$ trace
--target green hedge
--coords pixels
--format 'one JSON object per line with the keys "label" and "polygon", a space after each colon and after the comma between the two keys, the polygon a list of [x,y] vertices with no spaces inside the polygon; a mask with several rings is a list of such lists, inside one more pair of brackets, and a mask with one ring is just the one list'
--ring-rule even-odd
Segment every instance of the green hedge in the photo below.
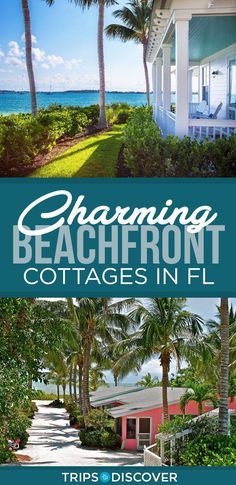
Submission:
{"label": "green hedge", "polygon": [[23,164],[26,165],[31,162],[34,157],[39,154],[48,152],[62,136],[73,136],[82,132],[87,127],[95,126],[98,122],[99,110],[99,106],[92,106],[83,108],[79,107],[71,107],[65,108],[56,105],[46,109],[41,109],[36,117],[22,114],[5,116],[0,116],[0,168],[4,170],[16,167]]}
{"label": "green hedge", "polygon": [[91,447],[101,448],[114,449],[120,446],[120,439],[116,434],[114,430],[108,428],[108,429],[103,428],[99,429],[91,429],[87,428],[81,430],[79,434],[82,446]]}
{"label": "green hedge", "polygon": [[187,136],[182,140],[175,136],[170,136],[163,138],[160,131],[153,120],[151,109],[142,107],[135,110],[125,130],[124,139],[125,148],[124,151],[125,164],[129,169],[132,176],[137,177],[232,177],[236,176],[236,139],[233,134],[229,139],[223,138],[219,138],[214,141],[209,140],[199,141],[196,139],[192,140]]}
{"label": "green hedge", "polygon": [[130,104],[124,103],[112,103],[106,107],[106,112],[107,120],[109,124],[123,124],[127,123],[131,116],[134,112],[136,108],[129,105]]}
{"label": "green hedge", "polygon": [[89,413],[84,418],[85,428],[80,430],[79,436],[83,446],[91,447],[112,449],[116,448],[120,446],[120,437],[115,433],[114,428],[114,421],[111,417],[106,410],[100,409],[91,409]]}
{"label": "green hedge", "polygon": [[203,437],[194,441],[190,441],[188,445],[185,448],[181,455],[181,465],[188,466],[235,466],[236,462],[236,436],[222,436],[218,435],[212,436],[207,435]]}

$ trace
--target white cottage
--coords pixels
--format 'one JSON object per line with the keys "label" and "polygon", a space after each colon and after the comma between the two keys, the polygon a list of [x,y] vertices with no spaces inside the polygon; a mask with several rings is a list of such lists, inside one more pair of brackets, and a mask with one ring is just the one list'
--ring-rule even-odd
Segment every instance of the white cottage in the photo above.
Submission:
{"label": "white cottage", "polygon": [[[168,134],[176,134],[181,137],[185,135],[201,138],[208,137],[213,139],[217,136],[228,136],[232,133],[236,134],[236,0],[154,0],[147,52],[147,61],[153,64],[153,93],[154,117],[164,136]],[[171,97],[174,90],[175,98],[173,104]]]}

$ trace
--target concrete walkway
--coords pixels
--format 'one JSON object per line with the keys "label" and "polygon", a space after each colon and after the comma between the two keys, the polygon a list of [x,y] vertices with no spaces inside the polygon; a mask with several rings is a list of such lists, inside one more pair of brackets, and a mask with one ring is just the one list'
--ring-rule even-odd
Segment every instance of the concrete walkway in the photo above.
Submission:
{"label": "concrete walkway", "polygon": [[49,401],[36,401],[38,409],[29,432],[30,436],[26,448],[18,453],[30,456],[33,460],[29,463],[24,463],[24,466],[102,466],[110,465],[115,466],[128,466],[141,465],[143,461],[142,453],[119,451],[106,451],[93,449],[93,450],[82,448],[79,445],[78,431],[70,427],[67,412],[63,409],[52,408],[48,407]]}

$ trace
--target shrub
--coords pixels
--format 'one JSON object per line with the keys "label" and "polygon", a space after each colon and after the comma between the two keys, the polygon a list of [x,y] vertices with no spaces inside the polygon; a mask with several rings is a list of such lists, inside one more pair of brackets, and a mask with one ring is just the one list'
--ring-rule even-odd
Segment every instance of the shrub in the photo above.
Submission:
{"label": "shrub", "polygon": [[33,419],[35,415],[35,414],[38,410],[38,408],[35,402],[33,401],[31,401],[30,406],[29,412],[28,413],[28,417],[31,419]]}
{"label": "shrub", "polygon": [[84,428],[85,426],[84,415],[83,417],[82,412],[78,403],[74,401],[69,401],[66,405],[65,407],[67,411],[69,414],[69,419],[70,423],[72,426],[76,426],[76,428]]}
{"label": "shrub", "polygon": [[28,114],[23,114],[4,116],[0,116],[0,162],[2,170],[7,170],[16,167],[20,164],[27,165],[39,154],[51,150],[58,140],[63,136],[73,136],[80,133],[87,127],[91,127],[97,125],[99,113],[99,106],[92,106],[84,108],[76,107],[71,107],[65,108],[57,105],[53,105],[47,109],[40,109],[36,118]]}
{"label": "shrub", "polygon": [[150,108],[137,108],[132,116],[125,130],[124,140],[125,144],[124,155],[126,165],[129,169],[132,176],[141,177],[158,177],[162,176],[173,177],[231,177],[236,176],[236,138],[232,134],[229,139],[223,138],[219,138],[213,141],[209,140],[199,141],[197,139],[192,140],[187,136],[180,140],[177,136],[167,136],[165,139],[161,137],[160,131],[153,120]]}
{"label": "shrub", "polygon": [[181,464],[187,466],[234,466],[236,462],[236,436],[205,435],[204,437],[198,438],[188,443],[181,455]]}
{"label": "shrub", "polygon": [[107,412],[106,410],[100,409],[92,409],[85,418],[85,422],[86,428],[96,428],[94,429],[101,428],[105,428],[105,429],[114,427],[114,421]]}
{"label": "shrub", "polygon": [[116,434],[114,430],[100,428],[102,429],[92,429],[86,428],[88,429],[81,430],[79,434],[80,439],[83,446],[100,448],[98,447],[104,448],[113,449],[118,447],[120,443],[119,437]]}
{"label": "shrub", "polygon": [[4,434],[3,430],[0,427],[0,464],[6,463],[7,462],[11,462],[15,461],[14,455],[9,449],[6,437]]}
{"label": "shrub", "polygon": [[33,389],[31,396],[32,396],[32,399],[45,400],[50,400],[48,401],[55,400],[57,398],[56,394],[52,393],[47,393],[41,390],[39,390]]}
{"label": "shrub", "polygon": [[31,425],[31,421],[26,415],[19,412],[18,414],[16,413],[12,420],[8,423],[8,437],[14,440],[20,439],[20,449],[24,448],[26,446],[28,439],[29,435],[27,431],[27,430]]}
{"label": "shrub", "polygon": [[173,434],[180,432],[184,430],[190,426],[191,421],[191,417],[189,416],[175,416],[173,419],[164,423],[159,426],[158,432],[162,433]]}
{"label": "shrub", "polygon": [[135,109],[128,104],[126,103],[113,103],[109,105],[108,105],[106,109],[106,114],[108,123],[111,124],[123,124],[127,123]]}
{"label": "shrub", "polygon": [[48,404],[48,407],[57,408],[64,408],[64,403],[60,400],[57,399]]}
{"label": "shrub", "polygon": [[130,169],[132,176],[137,177],[146,177],[161,176],[165,175],[161,161],[161,149],[162,141],[161,134],[152,118],[152,110],[149,108],[142,107],[136,109],[131,118],[125,130],[124,137],[125,148],[124,152],[125,162],[126,166]]}

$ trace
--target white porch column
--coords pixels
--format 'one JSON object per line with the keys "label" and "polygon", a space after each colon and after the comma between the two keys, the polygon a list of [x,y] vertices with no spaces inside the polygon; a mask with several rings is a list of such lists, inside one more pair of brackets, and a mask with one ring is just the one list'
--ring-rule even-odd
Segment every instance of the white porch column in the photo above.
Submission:
{"label": "white porch column", "polygon": [[152,65],[152,78],[153,96],[153,117],[155,121],[156,119],[156,105],[157,101],[156,96],[156,61],[154,61],[154,63]]}
{"label": "white porch column", "polygon": [[191,68],[188,73],[188,89],[189,103],[192,103],[192,99],[193,83],[193,71]]}
{"label": "white porch column", "polygon": [[156,62],[156,94],[157,106],[162,106],[162,59],[161,57],[157,57]]}
{"label": "white porch column", "polygon": [[192,16],[183,11],[179,11],[175,13],[174,21],[175,23],[175,40],[176,44],[175,46],[176,68],[176,133],[180,138],[188,134],[189,105],[189,101],[188,88],[189,88],[188,81],[189,55],[189,22]]}
{"label": "white porch column", "polygon": [[163,44],[162,48],[163,54],[163,105],[164,109],[170,111],[171,107],[171,45],[167,44]]}
{"label": "white porch column", "polygon": [[156,100],[156,61],[154,61],[154,63],[152,65],[152,78],[153,94],[153,103],[155,106]]}

